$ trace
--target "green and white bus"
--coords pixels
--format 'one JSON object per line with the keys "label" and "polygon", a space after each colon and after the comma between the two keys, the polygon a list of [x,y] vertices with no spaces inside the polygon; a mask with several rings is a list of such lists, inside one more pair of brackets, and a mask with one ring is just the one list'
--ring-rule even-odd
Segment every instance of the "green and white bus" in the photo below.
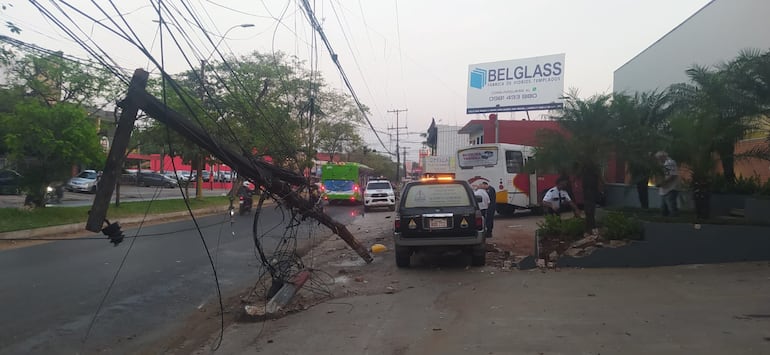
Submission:
{"label": "green and white bus", "polygon": [[368,176],[372,174],[373,170],[365,165],[357,163],[329,163],[322,166],[321,178],[322,186],[321,188],[324,199],[329,201],[330,204],[344,201],[348,201],[356,204],[362,202],[362,186],[365,186]]}

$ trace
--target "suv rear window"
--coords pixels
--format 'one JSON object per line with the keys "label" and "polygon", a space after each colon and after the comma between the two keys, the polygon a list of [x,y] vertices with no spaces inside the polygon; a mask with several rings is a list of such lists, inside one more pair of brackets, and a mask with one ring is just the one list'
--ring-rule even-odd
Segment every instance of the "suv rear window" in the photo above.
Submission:
{"label": "suv rear window", "polygon": [[390,183],[386,182],[370,182],[367,187],[367,189],[377,190],[384,189],[391,189],[391,187]]}
{"label": "suv rear window", "polygon": [[437,207],[449,207],[470,206],[471,202],[464,186],[460,184],[443,183],[441,184],[433,184],[417,185],[413,186],[408,190],[404,199],[404,208]]}

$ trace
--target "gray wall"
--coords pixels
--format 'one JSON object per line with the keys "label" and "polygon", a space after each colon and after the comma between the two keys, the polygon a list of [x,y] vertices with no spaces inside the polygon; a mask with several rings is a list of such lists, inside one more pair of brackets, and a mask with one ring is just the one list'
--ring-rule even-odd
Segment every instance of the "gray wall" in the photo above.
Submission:
{"label": "gray wall", "polygon": [[641,92],[665,88],[673,84],[688,81],[685,71],[694,64],[711,66],[732,59],[743,49],[752,48],[764,50],[770,49],[770,22],[767,18],[770,13],[770,0],[714,0],[705,6],[695,14],[614,72],[614,91]]}
{"label": "gray wall", "polygon": [[458,132],[461,126],[442,125],[437,125],[437,140],[436,155],[455,157],[458,149],[463,148],[469,145],[468,140],[469,139],[467,134],[459,134]]}
{"label": "gray wall", "polygon": [[[635,187],[623,184],[609,183],[604,185],[604,190],[606,198],[606,205],[609,207],[631,207],[640,208],[641,206],[639,202],[638,195]],[[661,204],[661,199],[657,187],[648,187],[649,208],[660,208]],[[689,191],[680,191],[679,196],[678,207],[683,210],[691,210],[693,207]]]}

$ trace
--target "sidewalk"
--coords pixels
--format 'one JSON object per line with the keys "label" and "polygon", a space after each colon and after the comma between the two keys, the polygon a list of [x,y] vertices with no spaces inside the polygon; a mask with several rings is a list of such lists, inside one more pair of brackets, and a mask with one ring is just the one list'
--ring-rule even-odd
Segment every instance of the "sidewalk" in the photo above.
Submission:
{"label": "sidewalk", "polygon": [[[719,354],[739,352],[761,354],[770,352],[770,334],[760,315],[770,313],[765,297],[770,291],[770,263],[755,263],[639,269],[549,270],[522,271],[507,269],[493,262],[484,267],[474,268],[457,256],[416,256],[410,269],[396,269],[392,247],[392,213],[368,213],[348,228],[367,248],[376,243],[383,243],[389,251],[374,255],[374,263],[366,264],[338,238],[331,238],[312,250],[304,259],[307,267],[317,269],[311,279],[315,287],[302,289],[283,319],[238,323],[227,327],[219,354],[243,353],[248,354],[508,354],[607,353],[686,353]],[[497,219],[493,241],[500,247],[510,246],[514,250],[525,249],[526,233],[541,217]],[[188,343],[166,352],[208,354],[215,335],[204,344]],[[317,289],[328,289],[334,297],[319,295]]]}

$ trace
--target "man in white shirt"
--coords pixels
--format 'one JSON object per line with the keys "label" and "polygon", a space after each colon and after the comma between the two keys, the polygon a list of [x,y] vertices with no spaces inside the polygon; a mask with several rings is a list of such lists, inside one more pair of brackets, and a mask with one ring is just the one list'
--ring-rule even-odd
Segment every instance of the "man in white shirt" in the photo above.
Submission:
{"label": "man in white shirt", "polygon": [[475,196],[477,196],[481,197],[481,202],[478,202],[479,207],[484,218],[486,218],[486,214],[488,207],[490,203],[489,195],[485,189],[481,188],[480,189],[478,185],[473,185],[474,193]]}
{"label": "man in white shirt", "polygon": [[566,189],[568,185],[568,178],[562,176],[557,179],[555,186],[547,191],[543,198],[543,205],[546,214],[552,214],[559,215],[563,208],[567,205],[571,206],[575,217],[580,217],[579,209],[570,197]]}
{"label": "man in white shirt", "polygon": [[677,200],[678,194],[677,190],[679,182],[678,168],[676,162],[668,156],[666,152],[660,151],[654,155],[663,167],[664,177],[663,175],[663,180],[656,184],[659,190],[659,194],[661,197],[661,211],[663,216],[676,216],[678,212]]}

